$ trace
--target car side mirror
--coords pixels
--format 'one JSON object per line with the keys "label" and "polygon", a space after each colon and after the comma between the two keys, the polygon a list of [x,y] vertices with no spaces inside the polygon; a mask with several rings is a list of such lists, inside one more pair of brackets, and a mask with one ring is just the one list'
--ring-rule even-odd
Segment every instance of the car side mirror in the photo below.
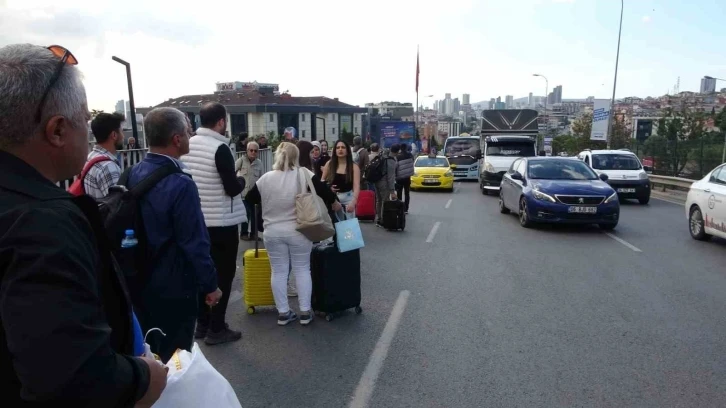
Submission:
{"label": "car side mirror", "polygon": [[457,168],[457,165],[455,164],[450,164],[450,168],[453,169]]}
{"label": "car side mirror", "polygon": [[516,180],[523,181],[523,177],[522,174],[517,171],[515,171],[510,177],[514,180]]}
{"label": "car side mirror", "polygon": [[599,173],[599,178],[603,181],[607,181],[609,178],[607,174],[601,173],[600,175]]}
{"label": "car side mirror", "polygon": [[647,173],[651,173],[653,170],[651,166],[643,166],[643,170]]}
{"label": "car side mirror", "polygon": [[481,160],[482,158],[482,154],[480,151],[476,153],[476,158],[477,160]]}

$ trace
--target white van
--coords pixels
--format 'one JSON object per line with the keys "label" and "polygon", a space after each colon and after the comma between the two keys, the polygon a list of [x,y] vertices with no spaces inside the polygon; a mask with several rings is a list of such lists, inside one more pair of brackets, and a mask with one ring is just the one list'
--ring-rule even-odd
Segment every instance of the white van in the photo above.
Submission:
{"label": "white van", "polygon": [[608,176],[608,182],[618,194],[618,197],[622,199],[637,199],[641,205],[648,204],[650,198],[651,184],[647,172],[652,170],[647,166],[643,166],[637,156],[627,149],[613,150],[592,150],[586,149],[578,154],[578,158],[586,163],[599,174],[604,174]]}

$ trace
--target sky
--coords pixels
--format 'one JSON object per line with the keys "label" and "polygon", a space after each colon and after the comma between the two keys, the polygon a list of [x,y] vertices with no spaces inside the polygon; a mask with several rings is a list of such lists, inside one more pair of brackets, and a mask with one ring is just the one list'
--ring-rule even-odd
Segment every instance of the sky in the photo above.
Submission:
{"label": "sky", "polygon": [[[545,80],[531,76],[537,72],[549,78],[549,89],[562,84],[564,98],[611,98],[620,14],[619,0],[458,0],[434,1],[382,0],[352,1],[330,0],[221,1],[99,0],[0,0],[0,46],[13,43],[60,44],[71,50],[80,62],[91,109],[113,110],[117,100],[128,98],[124,67],[110,59],[115,55],[131,63],[136,106],[154,106],[169,98],[214,92],[216,82],[253,81],[277,83],[294,96],[327,96],[354,105],[383,101],[416,102],[415,83],[417,46],[420,60],[419,102],[428,107],[447,92],[460,99],[463,93],[471,93],[471,103],[512,94],[515,98],[545,94]],[[726,0],[625,0],[616,97],[658,96],[672,90],[680,76],[680,91],[698,91],[702,75],[726,78],[726,53],[722,52],[726,34],[720,24],[726,20]]]}

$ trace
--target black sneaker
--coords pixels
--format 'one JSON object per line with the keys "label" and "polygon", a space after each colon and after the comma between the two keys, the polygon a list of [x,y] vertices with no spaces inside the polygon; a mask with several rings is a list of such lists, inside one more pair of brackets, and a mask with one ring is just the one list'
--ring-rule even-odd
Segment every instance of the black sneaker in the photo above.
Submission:
{"label": "black sneaker", "polygon": [[313,315],[312,311],[307,311],[309,312],[301,312],[300,319],[300,324],[304,326],[309,325],[313,320]]}
{"label": "black sneaker", "polygon": [[204,326],[197,323],[195,330],[194,338],[197,339],[202,339],[206,337],[208,332],[208,326]]}
{"label": "black sneaker", "polygon": [[280,326],[284,326],[298,319],[297,315],[291,310],[290,310],[285,314],[279,314],[277,324]]}
{"label": "black sneaker", "polygon": [[205,344],[210,345],[216,345],[236,341],[240,340],[242,337],[241,331],[236,331],[229,329],[229,325],[225,324],[225,328],[218,332],[208,331],[207,335],[205,339]]}

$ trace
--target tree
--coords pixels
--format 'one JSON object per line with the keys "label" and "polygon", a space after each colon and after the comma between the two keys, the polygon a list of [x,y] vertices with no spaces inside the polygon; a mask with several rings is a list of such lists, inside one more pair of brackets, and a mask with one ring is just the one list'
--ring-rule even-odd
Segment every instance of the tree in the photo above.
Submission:
{"label": "tree", "polygon": [[624,116],[616,116],[613,122],[610,137],[610,145],[612,149],[617,149],[626,148],[630,146],[630,140],[631,138],[627,128],[624,122]]}
{"label": "tree", "polygon": [[91,117],[94,118],[99,114],[102,113],[106,113],[102,110],[91,109]]}

